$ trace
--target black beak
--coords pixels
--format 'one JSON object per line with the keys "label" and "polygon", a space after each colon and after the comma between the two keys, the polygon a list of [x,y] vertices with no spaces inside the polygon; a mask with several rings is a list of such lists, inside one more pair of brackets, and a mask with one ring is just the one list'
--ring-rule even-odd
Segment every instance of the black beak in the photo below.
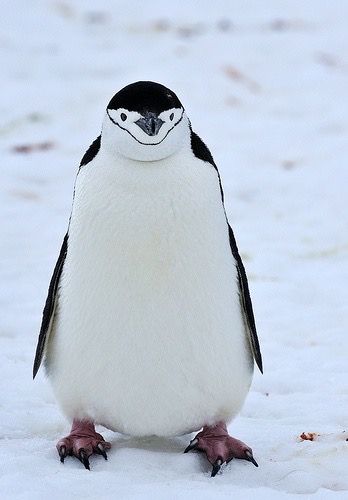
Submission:
{"label": "black beak", "polygon": [[141,118],[135,122],[147,135],[152,136],[156,136],[164,122],[154,113],[150,112],[148,112]]}

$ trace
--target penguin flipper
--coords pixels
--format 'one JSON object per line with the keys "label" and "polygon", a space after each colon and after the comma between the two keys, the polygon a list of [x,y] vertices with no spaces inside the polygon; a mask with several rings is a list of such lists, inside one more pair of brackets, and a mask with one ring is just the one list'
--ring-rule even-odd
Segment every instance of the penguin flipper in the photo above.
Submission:
{"label": "penguin flipper", "polygon": [[243,263],[239,253],[233,231],[230,225],[228,223],[229,237],[231,250],[236,262],[238,274],[239,289],[241,305],[243,312],[248,333],[252,352],[256,363],[262,374],[263,370],[262,358],[256,328],[252,304],[249,289],[247,277]]}
{"label": "penguin flipper", "polygon": [[44,349],[52,326],[59,282],[66,256],[67,251],[68,233],[67,233],[64,238],[58,259],[53,272],[48,291],[48,294],[43,312],[42,320],[34,362],[33,369],[33,378],[35,378],[41,364],[44,353]]}

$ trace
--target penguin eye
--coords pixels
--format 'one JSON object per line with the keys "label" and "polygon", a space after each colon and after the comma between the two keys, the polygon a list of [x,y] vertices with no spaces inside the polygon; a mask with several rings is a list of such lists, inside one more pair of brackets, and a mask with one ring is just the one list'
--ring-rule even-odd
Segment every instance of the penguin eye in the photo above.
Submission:
{"label": "penguin eye", "polygon": [[174,117],[174,113],[171,113],[170,117],[169,117],[171,121],[172,121]]}
{"label": "penguin eye", "polygon": [[122,121],[125,121],[127,119],[127,115],[125,113],[121,113],[121,115],[120,116]]}

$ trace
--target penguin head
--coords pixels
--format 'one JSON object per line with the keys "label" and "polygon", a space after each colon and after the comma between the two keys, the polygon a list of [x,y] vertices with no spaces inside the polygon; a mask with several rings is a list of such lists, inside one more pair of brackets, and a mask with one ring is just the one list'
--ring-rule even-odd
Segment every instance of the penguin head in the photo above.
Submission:
{"label": "penguin head", "polygon": [[184,109],[176,94],[161,84],[148,81],[139,81],[125,87],[115,94],[108,104],[102,130],[102,147],[113,153],[120,154],[132,160],[145,161],[154,161],[163,159],[173,154],[183,146],[184,141],[190,137],[189,122]]}

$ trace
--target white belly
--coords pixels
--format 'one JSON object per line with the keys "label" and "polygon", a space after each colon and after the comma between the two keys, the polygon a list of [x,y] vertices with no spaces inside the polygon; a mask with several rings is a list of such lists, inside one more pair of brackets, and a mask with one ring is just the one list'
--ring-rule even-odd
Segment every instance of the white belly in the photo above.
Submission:
{"label": "white belly", "polygon": [[252,360],[241,314],[238,292],[236,266],[229,247],[228,233],[216,173],[212,167],[190,156],[150,163],[122,161],[112,164],[98,155],[98,159],[84,167],[78,177],[69,234],[68,251],[62,276],[54,327],[48,347],[49,374],[58,400],[69,418],[90,418],[116,431],[134,435],[173,435],[186,433],[218,420],[229,420],[240,410],[250,385],[252,373]]}

